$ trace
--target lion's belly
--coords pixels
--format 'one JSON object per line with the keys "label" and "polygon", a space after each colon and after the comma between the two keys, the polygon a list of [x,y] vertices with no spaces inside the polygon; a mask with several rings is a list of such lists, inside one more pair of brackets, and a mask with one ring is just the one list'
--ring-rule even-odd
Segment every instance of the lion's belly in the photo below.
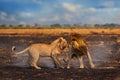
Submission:
{"label": "lion's belly", "polygon": [[42,56],[51,56],[51,50],[47,50],[43,49],[41,50],[39,50],[39,55]]}

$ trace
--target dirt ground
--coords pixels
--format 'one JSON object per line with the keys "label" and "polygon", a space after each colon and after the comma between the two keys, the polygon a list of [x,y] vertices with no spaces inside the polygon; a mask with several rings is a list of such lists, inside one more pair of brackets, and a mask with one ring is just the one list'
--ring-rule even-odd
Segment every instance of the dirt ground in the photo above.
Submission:
{"label": "dirt ground", "polygon": [[[68,40],[69,43],[69,41],[68,34],[64,33],[62,34],[56,35],[42,34],[26,35],[22,36],[18,35],[0,35],[0,80],[120,80],[120,46],[119,39],[120,35],[113,35],[115,34],[109,35],[94,34],[86,35],[84,34],[83,36],[86,40],[88,44],[89,48],[92,53],[94,59],[93,60],[96,66],[96,68],[94,69],[90,69],[89,67],[83,68],[85,69],[80,69],[76,67],[72,67],[71,69],[59,69],[47,67],[42,67],[42,69],[41,70],[37,70],[27,67],[15,66],[11,64],[10,59],[11,48],[13,45],[17,47],[18,48],[17,51],[23,50],[25,48],[31,44],[36,43],[49,43],[61,36],[62,36]],[[103,41],[104,43],[105,46],[103,46]],[[88,60],[87,62],[86,60],[86,66],[87,64]],[[75,65],[74,63],[73,66]]]}

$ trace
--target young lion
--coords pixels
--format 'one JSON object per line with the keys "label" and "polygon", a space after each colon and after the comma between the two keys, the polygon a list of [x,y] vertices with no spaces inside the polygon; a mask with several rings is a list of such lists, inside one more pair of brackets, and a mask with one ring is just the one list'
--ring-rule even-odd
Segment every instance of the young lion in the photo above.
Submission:
{"label": "young lion", "polygon": [[41,69],[41,68],[37,66],[37,62],[40,56],[45,57],[51,57],[55,65],[56,66],[60,66],[58,67],[65,68],[63,66],[57,57],[58,54],[61,54],[65,47],[66,48],[68,46],[67,41],[62,37],[59,38],[55,40],[50,44],[45,44],[41,43],[37,44],[33,44],[28,47],[22,51],[18,52],[15,52],[15,47],[12,48],[13,56],[24,53],[24,52],[28,51],[29,53],[29,57],[30,63],[29,61],[30,66],[31,66],[37,69]]}
{"label": "young lion", "polygon": [[77,58],[79,60],[80,64],[80,68],[84,68],[83,61],[83,55],[87,55],[87,57],[88,57],[91,68],[94,68],[95,67],[92,61],[92,59],[88,50],[87,45],[84,39],[81,35],[76,33],[71,33],[73,34],[70,34],[71,43],[70,48],[70,55],[68,56],[69,58],[68,59],[68,63],[67,68],[70,68],[70,62],[72,58]]}

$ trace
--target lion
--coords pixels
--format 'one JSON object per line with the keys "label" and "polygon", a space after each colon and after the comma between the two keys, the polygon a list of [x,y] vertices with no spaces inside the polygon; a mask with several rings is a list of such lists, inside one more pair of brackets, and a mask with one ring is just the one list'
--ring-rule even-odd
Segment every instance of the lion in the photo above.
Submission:
{"label": "lion", "polygon": [[70,36],[69,35],[71,41],[70,44],[69,48],[70,52],[68,56],[68,59],[66,60],[67,62],[67,67],[69,70],[70,66],[71,59],[76,58],[78,59],[80,64],[79,68],[84,68],[83,60],[83,56],[86,55],[87,55],[88,59],[89,59],[89,63],[91,68],[94,68],[95,66],[92,61],[92,59],[88,50],[87,44],[83,37],[79,34],[77,33],[71,33]]}
{"label": "lion", "polygon": [[36,69],[41,69],[41,67],[38,67],[37,63],[39,58],[42,57],[51,57],[52,61],[53,60],[55,67],[65,68],[63,67],[65,66],[63,66],[58,58],[58,55],[62,53],[62,52],[68,45],[67,40],[62,37],[59,38],[55,40],[51,43],[50,44],[40,43],[36,44],[32,44],[28,47],[22,51],[18,52],[15,52],[15,46],[12,47],[12,54],[13,52],[12,56],[15,56],[26,52],[27,50],[29,53],[28,52],[29,56],[29,61],[30,59],[29,64],[30,66],[35,68]]}

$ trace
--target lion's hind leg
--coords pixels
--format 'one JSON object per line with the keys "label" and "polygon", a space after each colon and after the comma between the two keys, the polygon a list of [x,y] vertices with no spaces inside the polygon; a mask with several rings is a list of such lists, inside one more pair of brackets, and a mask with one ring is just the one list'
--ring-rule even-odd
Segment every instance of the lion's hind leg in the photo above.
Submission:
{"label": "lion's hind leg", "polygon": [[38,56],[36,55],[37,56],[30,55],[29,60],[29,64],[30,66],[35,68],[36,69],[41,69],[37,64],[39,58],[39,54]]}

